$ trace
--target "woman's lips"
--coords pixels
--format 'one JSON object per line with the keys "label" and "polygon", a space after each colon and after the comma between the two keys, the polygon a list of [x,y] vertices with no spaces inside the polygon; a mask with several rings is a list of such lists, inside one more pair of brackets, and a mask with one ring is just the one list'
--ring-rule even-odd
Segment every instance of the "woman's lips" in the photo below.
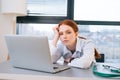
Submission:
{"label": "woman's lips", "polygon": [[63,43],[67,43],[69,41],[67,40],[63,40]]}

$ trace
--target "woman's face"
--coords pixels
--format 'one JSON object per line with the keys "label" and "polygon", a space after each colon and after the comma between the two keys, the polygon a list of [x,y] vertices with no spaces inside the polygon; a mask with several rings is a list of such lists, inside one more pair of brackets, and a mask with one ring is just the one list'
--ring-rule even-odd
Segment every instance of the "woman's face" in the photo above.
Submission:
{"label": "woman's face", "polygon": [[74,30],[72,29],[73,28],[67,25],[61,25],[59,28],[60,39],[63,43],[63,44],[67,46],[71,46],[75,44],[77,36],[78,36],[78,32],[74,32]]}

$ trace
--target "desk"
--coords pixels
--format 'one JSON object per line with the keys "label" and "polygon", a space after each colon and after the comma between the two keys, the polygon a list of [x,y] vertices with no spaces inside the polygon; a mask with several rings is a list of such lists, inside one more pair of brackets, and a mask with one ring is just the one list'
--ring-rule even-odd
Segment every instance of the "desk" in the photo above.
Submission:
{"label": "desk", "polygon": [[[32,79],[36,80],[34,79],[38,80],[36,79],[43,80],[68,80],[66,79],[73,80],[84,80],[82,79],[89,80],[94,80],[92,79],[97,80],[102,80],[100,79],[105,80],[103,79],[107,80],[107,78],[97,77],[99,76],[94,75],[91,68],[89,69],[85,69],[71,68],[67,70],[54,74],[47,73],[43,72],[36,71],[26,70],[17,68],[13,68],[10,63],[9,61],[5,61],[7,62],[0,63],[0,79],[16,79],[21,78],[23,80],[23,78],[27,80],[34,80]],[[115,79],[110,79],[113,80],[117,80]]]}

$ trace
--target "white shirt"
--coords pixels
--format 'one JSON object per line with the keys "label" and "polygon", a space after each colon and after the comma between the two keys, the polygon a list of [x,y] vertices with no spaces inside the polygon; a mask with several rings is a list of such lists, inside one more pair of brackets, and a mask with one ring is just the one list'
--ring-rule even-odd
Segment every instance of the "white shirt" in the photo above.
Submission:
{"label": "white shirt", "polygon": [[77,37],[76,50],[73,54],[72,54],[70,50],[67,49],[65,45],[61,43],[57,44],[57,47],[56,47],[52,45],[50,48],[50,50],[52,54],[52,58],[53,62],[57,62],[57,60],[59,60],[62,56],[65,60],[67,57],[71,57],[74,58],[68,65],[75,67],[84,68],[89,68],[93,61],[95,61],[94,53],[95,55],[94,50],[94,45],[91,40],[84,39],[78,38]]}

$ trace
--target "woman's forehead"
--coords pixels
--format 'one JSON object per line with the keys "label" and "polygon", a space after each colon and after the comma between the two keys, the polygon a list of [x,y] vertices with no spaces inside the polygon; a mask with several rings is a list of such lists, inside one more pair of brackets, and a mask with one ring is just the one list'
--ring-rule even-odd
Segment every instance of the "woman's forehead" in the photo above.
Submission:
{"label": "woman's forehead", "polygon": [[70,26],[66,25],[62,25],[59,27],[59,31],[63,31],[61,32],[68,30],[72,30],[72,28]]}

